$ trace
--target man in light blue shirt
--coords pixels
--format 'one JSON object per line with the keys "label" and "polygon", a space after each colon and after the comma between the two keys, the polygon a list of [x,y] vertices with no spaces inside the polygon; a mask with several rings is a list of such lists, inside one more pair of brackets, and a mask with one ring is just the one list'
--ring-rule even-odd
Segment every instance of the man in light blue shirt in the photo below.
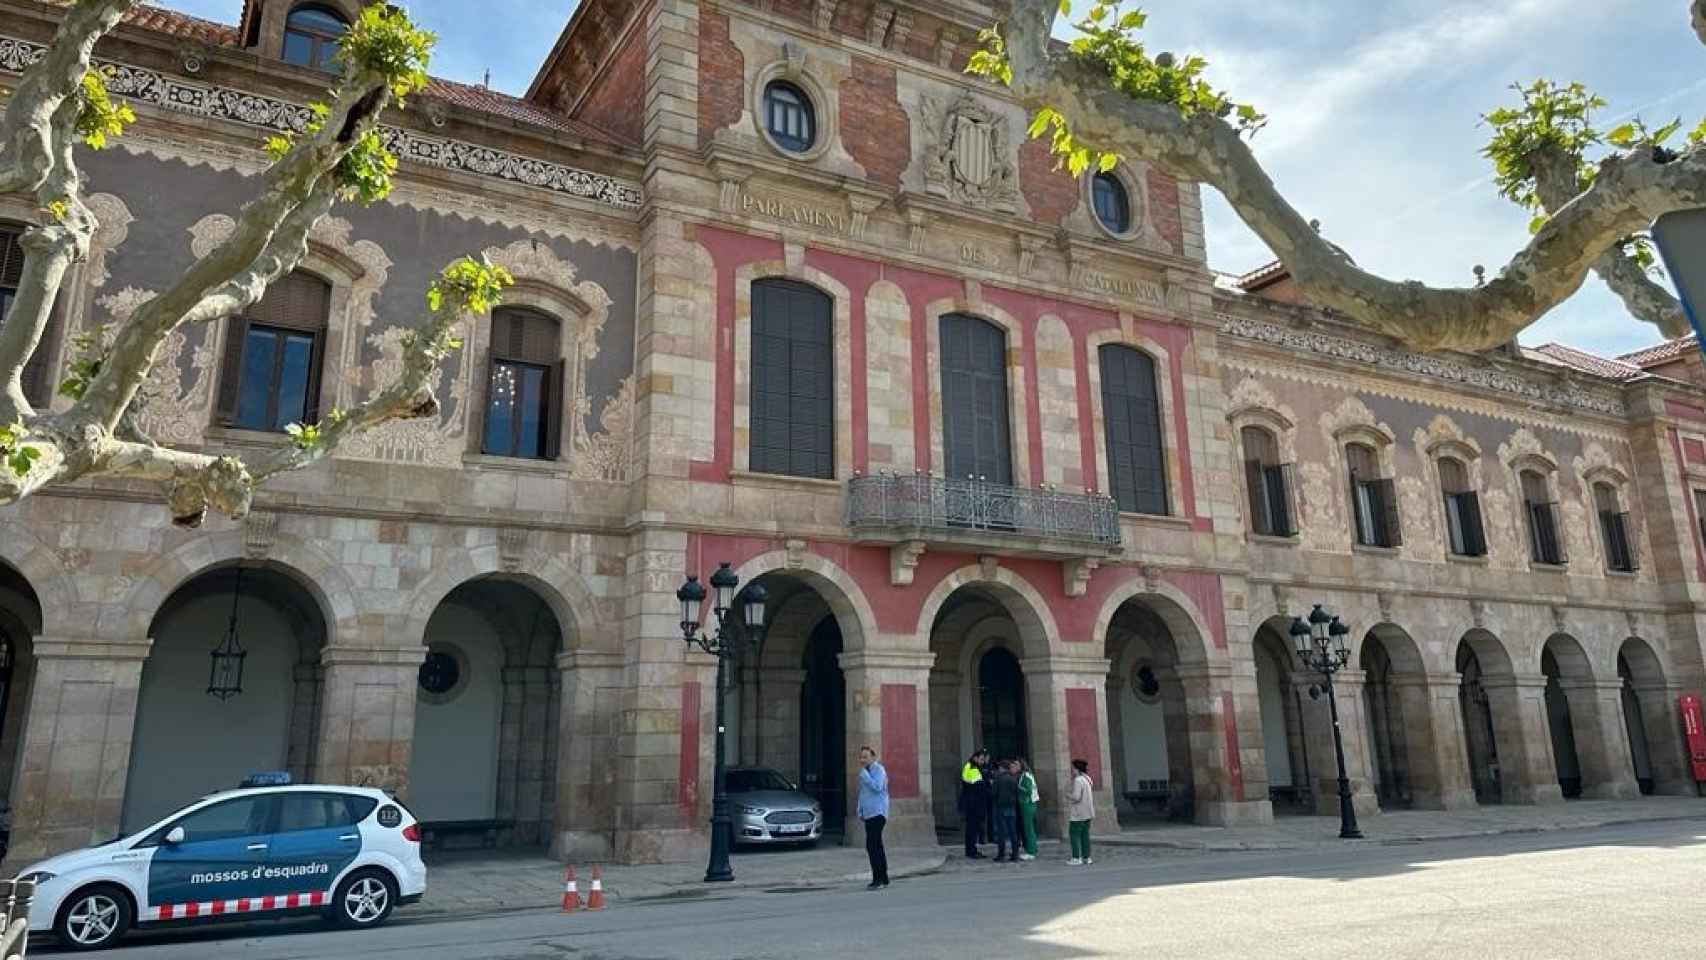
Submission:
{"label": "man in light blue shirt", "polygon": [[877,758],[875,750],[868,745],[860,748],[860,786],[856,811],[865,826],[867,851],[873,878],[867,889],[874,890],[889,886],[888,867],[882,836],[889,811],[889,783],[886,771]]}

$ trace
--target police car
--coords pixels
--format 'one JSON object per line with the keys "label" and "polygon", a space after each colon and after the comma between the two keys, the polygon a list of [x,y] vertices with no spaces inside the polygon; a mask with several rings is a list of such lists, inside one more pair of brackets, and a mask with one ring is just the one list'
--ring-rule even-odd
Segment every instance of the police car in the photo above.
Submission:
{"label": "police car", "polygon": [[288,773],[249,777],[238,789],[216,793],[184,808],[133,836],[46,860],[26,868],[19,878],[38,883],[29,918],[31,930],[52,930],[65,947],[84,951],[111,946],[132,927],[213,919],[251,919],[300,913],[322,913],[346,928],[369,928],[386,921],[396,906],[417,901],[425,892],[425,869],[420,856],[420,826],[399,802],[377,788],[290,784]]}

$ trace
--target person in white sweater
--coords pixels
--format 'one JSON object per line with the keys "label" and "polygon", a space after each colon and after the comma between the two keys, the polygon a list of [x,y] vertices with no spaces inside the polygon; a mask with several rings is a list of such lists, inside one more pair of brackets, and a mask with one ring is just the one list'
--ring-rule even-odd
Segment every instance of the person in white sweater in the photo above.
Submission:
{"label": "person in white sweater", "polygon": [[1073,770],[1066,793],[1066,798],[1069,815],[1069,833],[1072,858],[1067,863],[1074,865],[1087,865],[1093,863],[1090,854],[1090,825],[1094,817],[1093,782],[1088,772],[1088,761],[1075,758],[1072,762]]}

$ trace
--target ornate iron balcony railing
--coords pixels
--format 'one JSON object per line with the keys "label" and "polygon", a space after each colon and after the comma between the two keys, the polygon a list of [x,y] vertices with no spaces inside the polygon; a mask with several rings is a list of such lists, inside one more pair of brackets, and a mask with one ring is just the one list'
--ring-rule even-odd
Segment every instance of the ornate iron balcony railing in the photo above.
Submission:
{"label": "ornate iron balcony railing", "polygon": [[1101,495],[1015,487],[973,479],[955,479],[926,475],[867,475],[849,480],[846,514],[847,525],[854,530],[916,529],[923,531],[987,531],[1114,547],[1121,543],[1118,507],[1112,498]]}

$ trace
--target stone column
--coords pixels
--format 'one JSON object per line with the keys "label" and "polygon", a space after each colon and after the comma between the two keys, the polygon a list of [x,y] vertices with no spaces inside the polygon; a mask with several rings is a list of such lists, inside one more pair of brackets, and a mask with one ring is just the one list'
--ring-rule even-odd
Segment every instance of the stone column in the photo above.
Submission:
{"label": "stone column", "polygon": [[1469,763],[1469,750],[1464,735],[1460,697],[1461,675],[1454,673],[1394,676],[1391,682],[1399,701],[1409,763],[1413,804],[1418,809],[1463,809],[1477,806]]}
{"label": "stone column", "polygon": [[82,638],[40,637],[34,640],[34,673],[17,772],[12,789],[11,864],[21,864],[53,854],[111,839],[120,829],[143,664],[152,643],[144,638],[131,642]]}
{"label": "stone column", "polygon": [[1697,796],[1697,787],[1692,778],[1686,742],[1682,734],[1681,721],[1677,708],[1678,699],[1686,690],[1679,684],[1637,684],[1633,688],[1639,702],[1641,716],[1629,719],[1644,730],[1647,740],[1655,795]]}
{"label": "stone column", "polygon": [[1628,734],[1622,717],[1621,680],[1608,681],[1562,681],[1561,685],[1569,699],[1573,730],[1583,777],[1583,797],[1595,799],[1629,799],[1640,795],[1634,776]]}
{"label": "stone column", "polygon": [[[1178,664],[1174,669],[1183,688],[1188,727],[1194,818],[1198,824],[1227,826],[1272,823],[1273,814],[1265,765],[1258,697],[1253,669],[1238,675],[1231,664]],[[1169,736],[1170,753],[1175,738]]]}
{"label": "stone column", "polygon": [[929,711],[931,739],[926,741],[928,758],[924,761],[932,772],[932,783],[937,787],[931,800],[935,817],[939,823],[958,826],[961,818],[958,807],[960,770],[975,745],[961,742],[960,729],[960,709],[961,681],[957,670],[934,669],[929,676]]}
{"label": "stone column", "polygon": [[[1319,673],[1300,671],[1293,675],[1295,687],[1299,690],[1304,735],[1307,740],[1315,813],[1322,816],[1339,816],[1338,775],[1330,707],[1325,687],[1326,681]],[[1378,798],[1372,786],[1371,749],[1368,743],[1368,722],[1363,691],[1364,672],[1346,669],[1335,675],[1333,679],[1346,772],[1355,812],[1359,817],[1380,813]],[[1312,686],[1320,687],[1318,698],[1311,698],[1307,690]]]}
{"label": "stone column", "polygon": [[327,782],[373,786],[393,791],[407,800],[419,670],[427,651],[423,645],[403,649],[329,648],[322,652],[323,686],[317,755],[317,775]]}
{"label": "stone column", "polygon": [[1107,716],[1109,767],[1105,773],[1117,816],[1117,805],[1130,789],[1127,780],[1125,749],[1126,745],[1122,706],[1126,683],[1120,676],[1111,673],[1104,681]]}
{"label": "stone column", "polygon": [[1548,717],[1544,696],[1546,677],[1540,674],[1525,675],[1483,676],[1482,685],[1488,698],[1500,771],[1501,794],[1504,803],[1540,804],[1559,803],[1563,800],[1552,750]]}
{"label": "stone column", "polygon": [[618,774],[616,724],[618,702],[622,695],[624,660],[622,654],[576,650],[557,655],[561,691],[558,724],[555,803],[551,855],[567,861],[606,860],[612,857],[616,826],[617,778]]}
{"label": "stone column", "polygon": [[864,744],[875,746],[890,777],[890,812],[883,836],[889,846],[936,846],[931,755],[930,673],[936,654],[882,650],[844,652],[839,657],[846,689],[847,844],[862,847],[865,833],[857,812],[859,777],[858,750]]}
{"label": "stone column", "polygon": [[1066,836],[1068,816],[1065,792],[1073,758],[1088,760],[1094,784],[1095,817],[1091,833],[1116,834],[1119,829],[1109,771],[1111,767],[1105,687],[1110,663],[1104,657],[1056,655],[1043,658],[1030,658],[1020,661],[1026,684],[1032,758],[1043,802],[1038,832],[1056,836]]}

